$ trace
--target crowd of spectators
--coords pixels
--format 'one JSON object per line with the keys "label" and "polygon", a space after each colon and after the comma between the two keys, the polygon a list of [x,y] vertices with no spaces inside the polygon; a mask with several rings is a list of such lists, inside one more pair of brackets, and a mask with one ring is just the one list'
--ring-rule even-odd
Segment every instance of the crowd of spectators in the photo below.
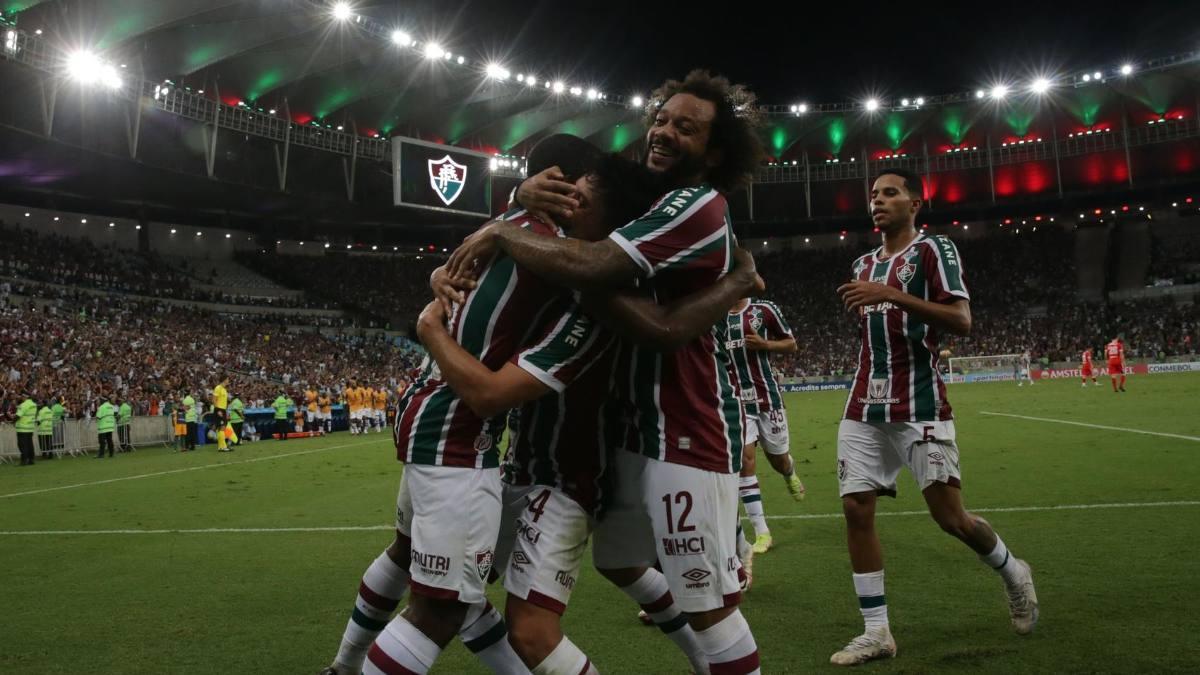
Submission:
{"label": "crowd of spectators", "polygon": [[178,401],[185,392],[203,401],[222,372],[230,377],[230,391],[250,404],[272,401],[282,390],[294,394],[310,387],[337,392],[352,378],[372,387],[386,386],[392,391],[411,377],[423,354],[411,343],[340,333],[329,337],[313,331],[292,331],[267,315],[242,317],[175,307],[161,302],[92,296],[56,299],[42,304],[10,305],[4,286],[0,286],[0,420],[9,420],[22,393],[41,399],[62,395],[73,417],[93,415],[102,394],[131,401],[137,415],[160,412],[167,401]]}
{"label": "crowd of spectators", "polygon": [[[955,355],[1019,354],[1028,350],[1036,361],[1073,361],[1089,346],[1099,354],[1104,343],[1121,334],[1130,358],[1161,358],[1195,353],[1200,336],[1200,308],[1195,304],[1177,304],[1170,300],[1084,304],[1077,297],[1072,233],[1055,226],[1020,231],[1003,229],[983,237],[955,237],[971,294],[973,328],[970,337],[944,335],[941,343]],[[776,372],[785,377],[848,376],[856,370],[859,341],[857,317],[846,312],[834,290],[850,278],[851,263],[864,251],[849,247],[818,250],[796,250],[758,256],[758,269],[769,287],[764,297],[778,303],[797,338],[798,352],[775,356]],[[1184,254],[1181,259],[1200,260],[1200,255]]]}
{"label": "crowd of spectators", "polygon": [[1170,236],[1153,236],[1152,241],[1152,253],[1147,285],[1159,286],[1200,283],[1200,235],[1193,233]]}
{"label": "crowd of spectators", "polygon": [[428,282],[430,273],[446,259],[424,255],[345,254],[337,253],[315,256],[282,255],[266,253],[243,253],[236,256],[239,262],[261,274],[292,288],[304,289],[307,298],[337,304],[342,308],[366,315],[363,325],[399,329],[412,323],[429,299]]}
{"label": "crowd of spectators", "polygon": [[315,301],[303,295],[292,297],[272,297],[224,292],[218,289],[198,287],[198,283],[221,286],[222,279],[189,268],[174,266],[153,253],[129,250],[110,245],[98,245],[86,239],[78,239],[9,226],[0,221],[0,277],[5,277],[133,295],[225,304],[314,309],[336,309],[339,303],[328,300]]}

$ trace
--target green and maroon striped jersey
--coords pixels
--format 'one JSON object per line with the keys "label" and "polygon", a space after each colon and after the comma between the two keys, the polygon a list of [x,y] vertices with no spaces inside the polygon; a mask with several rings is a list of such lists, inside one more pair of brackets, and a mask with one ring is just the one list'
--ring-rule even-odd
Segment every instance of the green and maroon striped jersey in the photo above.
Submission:
{"label": "green and maroon striped jersey", "polygon": [[[517,266],[509,256],[501,254],[493,258],[481,272],[475,288],[469,292],[461,305],[457,305],[449,320],[449,331],[458,344],[492,370],[498,370],[513,357],[521,358],[518,364],[549,385],[574,371],[571,363],[562,363],[558,350],[575,339],[568,334],[575,327],[561,320],[577,304],[570,293]],[[498,444],[506,423],[504,414],[485,420],[474,414],[442,378],[436,363],[427,358],[419,377],[400,400],[394,435],[399,460],[407,463],[461,467],[490,468],[499,467]],[[543,236],[563,236],[562,232],[528,216],[524,210],[512,210],[501,217]]]}
{"label": "green and maroon striped jersey", "polygon": [[[935,329],[901,308],[887,302],[860,308],[861,344],[858,367],[844,413],[846,419],[868,422],[909,422],[949,420],[953,418],[943,382],[938,371],[937,335]],[[883,283],[928,301],[946,303],[969,298],[961,259],[953,242],[945,236],[928,237],[921,234],[905,250],[885,259],[882,247],[857,259],[852,267],[852,278]]]}
{"label": "green and maroon striped jersey", "polygon": [[765,300],[751,300],[742,310],[728,314],[724,323],[717,326],[734,366],[738,393],[747,415],[783,409],[785,405],[769,360],[769,352],[760,350],[748,350],[745,345],[745,335],[753,333],[767,340],[778,340],[792,337],[792,333],[776,304]]}
{"label": "green and maroon striped jersey", "polygon": [[525,403],[509,424],[509,446],[504,462],[503,480],[512,485],[543,485],[557,487],[589,512],[596,512],[603,495],[602,482],[607,464],[607,448],[602,435],[603,409],[609,392],[616,338],[576,306],[561,318],[567,327],[552,326],[547,334],[558,336],[545,348],[536,345],[515,359],[518,363],[547,383],[554,390],[539,399]]}
{"label": "green and maroon striped jersey", "polygon": [[[742,414],[728,369],[728,355],[712,330],[673,352],[664,353],[625,344],[618,367],[617,391],[632,422],[635,447],[631,448],[655,459],[723,473],[737,472],[740,468],[742,441]],[[731,267],[735,242],[725,198],[709,185],[701,185],[672,191],[661,198],[645,215],[609,235],[638,265],[641,278],[659,303],[668,303],[717,282]]]}

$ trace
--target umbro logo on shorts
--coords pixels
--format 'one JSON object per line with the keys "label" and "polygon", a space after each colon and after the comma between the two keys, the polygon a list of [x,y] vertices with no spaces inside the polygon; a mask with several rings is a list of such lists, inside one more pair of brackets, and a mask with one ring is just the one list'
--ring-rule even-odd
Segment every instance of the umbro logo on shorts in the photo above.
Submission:
{"label": "umbro logo on shorts", "polygon": [[531,559],[522,551],[517,551],[513,553],[511,562],[513,567],[517,567],[520,565],[527,565],[532,563]]}
{"label": "umbro logo on shorts", "polygon": [[698,568],[694,568],[682,573],[681,576],[689,581],[698,582],[710,576],[710,572]]}

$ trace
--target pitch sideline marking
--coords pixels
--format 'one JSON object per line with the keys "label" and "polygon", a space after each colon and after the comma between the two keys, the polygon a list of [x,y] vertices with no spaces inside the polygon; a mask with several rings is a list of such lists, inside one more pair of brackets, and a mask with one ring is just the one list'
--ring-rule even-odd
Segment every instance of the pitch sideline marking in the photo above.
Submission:
{"label": "pitch sideline marking", "polygon": [[344,444],[295,452],[273,455],[238,461],[210,464],[137,475],[121,477],[85,483],[74,484],[6,494],[0,494],[0,499],[37,494],[70,489],[152,477],[214,468],[232,466],[288,457],[306,455],[330,450],[370,444],[368,442]]}
{"label": "pitch sideline marking", "polygon": [[[214,528],[192,529],[122,529],[100,530],[20,530],[0,531],[0,536],[96,535],[101,534],[117,535],[126,534],[200,534],[351,532],[394,530],[394,525],[372,525],[364,526],[289,527],[277,528]],[[1007,512],[1033,512],[1048,511],[1182,506],[1200,506],[1200,500],[1182,501],[1107,503],[1041,506],[996,507],[971,509],[972,513]],[[776,515],[766,517],[772,519],[842,519],[843,513],[825,513],[818,514]],[[929,513],[923,510],[876,513],[878,517],[897,516],[923,516]]]}
{"label": "pitch sideline marking", "polygon": [[1019,415],[1004,413],[981,411],[981,415],[998,416],[1037,421],[1070,425],[1105,430],[1109,430],[1181,439],[1191,441],[1200,442],[1200,437],[1119,427],[1078,422],[1066,420]]}

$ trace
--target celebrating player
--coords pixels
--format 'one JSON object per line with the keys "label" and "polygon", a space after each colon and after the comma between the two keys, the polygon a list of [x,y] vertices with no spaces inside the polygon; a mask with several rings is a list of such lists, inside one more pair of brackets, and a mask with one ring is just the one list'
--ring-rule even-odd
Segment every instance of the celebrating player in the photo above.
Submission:
{"label": "celebrating player", "polygon": [[1107,362],[1109,375],[1111,380],[1114,393],[1119,392],[1125,392],[1125,361],[1124,344],[1119,335],[1105,345],[1105,351]]}
{"label": "celebrating player", "polygon": [[906,465],[915,477],[932,516],[943,530],[964,542],[1001,576],[1006,587],[1012,625],[1018,634],[1031,633],[1038,618],[1038,606],[1029,564],[1013,556],[985,520],[966,511],[962,501],[958,450],[952,413],[937,365],[936,348],[939,329],[966,336],[972,323],[961,257],[949,238],[919,235],[914,222],[924,200],[921,177],[905,169],[887,169],[876,179],[870,194],[873,222],[883,233],[884,245],[854,261],[852,281],[837,288],[846,308],[859,313],[862,339],[858,368],[838,432],[838,471],[854,585],[867,629],[830,658],[836,665],[856,665],[872,659],[894,657],[897,648],[888,624],[881,545],[874,524],[877,495],[895,495],[897,474]]}
{"label": "celebrating player", "polygon": [[1014,362],[1015,378],[1018,382],[1018,387],[1023,386],[1027,381],[1032,387],[1034,383],[1031,373],[1031,356],[1029,351],[1026,350],[1016,358]]}
{"label": "celebrating player", "polygon": [[756,474],[756,444],[761,443],[766,451],[769,463],[784,478],[790,493],[798,501],[804,497],[804,487],[794,470],[794,462],[790,455],[786,411],[769,359],[771,352],[792,352],[796,350],[796,342],[778,307],[767,301],[744,299],[738,302],[718,327],[718,332],[731,356],[736,373],[738,389],[746,417],[746,437],[739,483],[740,498],[757,536],[752,549],[755,554],[766,553],[774,543],[766,521],[765,512]]}
{"label": "celebrating player", "polygon": [[[736,547],[737,477],[742,457],[742,415],[727,368],[728,356],[709,332],[668,354],[636,347],[623,350],[618,387],[622,406],[612,411],[611,422],[628,428],[614,462],[617,481],[612,505],[596,529],[593,555],[596,568],[654,616],[673,604],[685,612],[713,672],[758,673],[758,650],[748,624],[737,608],[740,598]],[[693,71],[683,82],[669,81],[652,96],[644,161],[671,188],[648,213],[598,242],[542,237],[505,223],[493,223],[473,235],[452,255],[447,269],[459,277],[501,249],[540,277],[580,290],[618,289],[636,277],[664,303],[713,284],[730,269],[735,242],[724,194],[742,187],[758,166],[763,151],[751,119],[757,112],[752,94],[704,71]],[[523,183],[517,194],[522,204],[560,217],[579,205],[545,173]],[[651,568],[656,559],[662,563],[662,574]]]}

